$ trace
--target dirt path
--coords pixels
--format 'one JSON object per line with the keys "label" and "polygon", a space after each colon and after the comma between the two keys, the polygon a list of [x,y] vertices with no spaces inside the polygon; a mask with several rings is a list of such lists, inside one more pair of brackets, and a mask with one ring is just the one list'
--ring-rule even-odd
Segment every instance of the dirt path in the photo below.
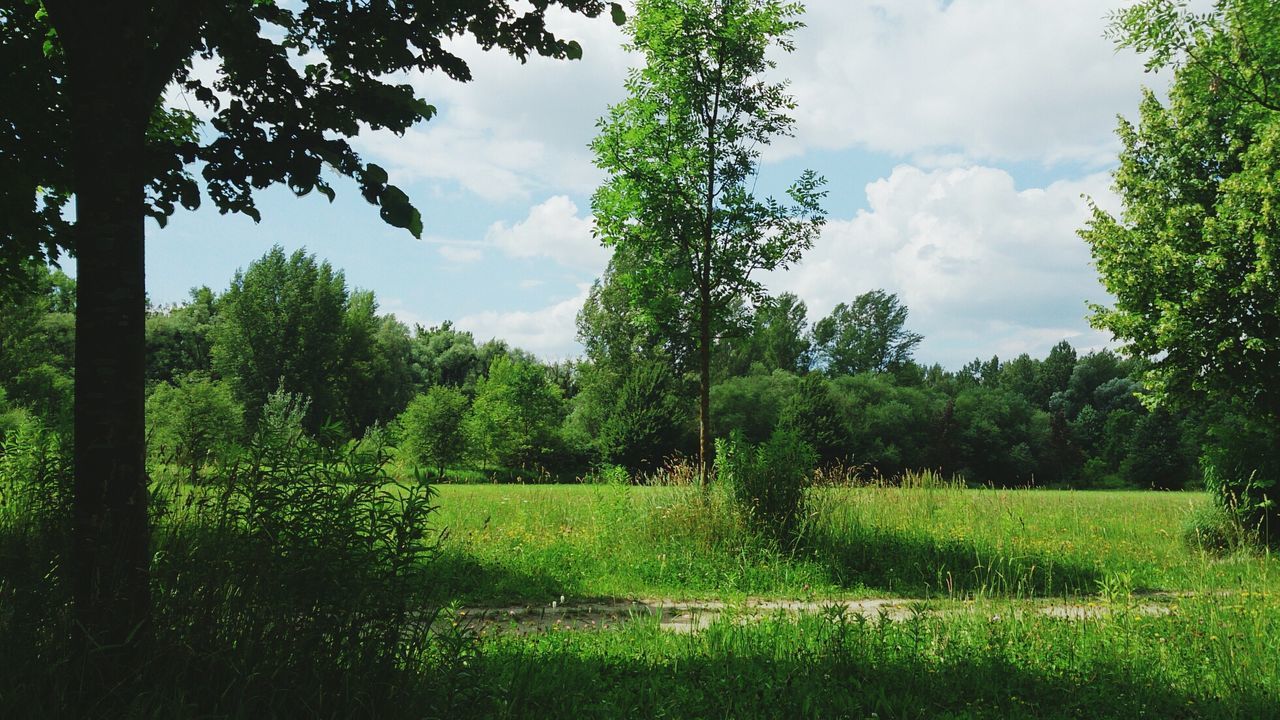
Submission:
{"label": "dirt path", "polygon": [[[657,618],[661,629],[673,632],[687,633],[701,630],[726,613],[733,613],[737,621],[746,622],[779,613],[792,614],[842,612],[849,617],[860,615],[869,619],[901,622],[916,615],[933,616],[948,614],[988,612],[991,607],[970,602],[947,602],[932,605],[920,600],[906,598],[808,601],[802,600],[751,600],[733,604],[717,601],[692,601],[658,598],[563,604],[558,601],[545,606],[472,607],[459,610],[459,619],[490,631],[526,634],[558,629],[613,629],[630,620]],[[1014,612],[1031,612],[1067,620],[1082,620],[1107,616],[1121,609],[1149,616],[1171,615],[1175,594],[1147,595],[1119,605],[1100,602],[1072,601],[1054,599],[1014,601]]]}

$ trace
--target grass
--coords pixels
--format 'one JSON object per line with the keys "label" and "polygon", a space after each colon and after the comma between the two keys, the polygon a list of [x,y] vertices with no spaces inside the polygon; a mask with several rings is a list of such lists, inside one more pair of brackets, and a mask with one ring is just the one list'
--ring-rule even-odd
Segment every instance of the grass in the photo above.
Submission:
{"label": "grass", "polygon": [[605,486],[440,486],[438,523],[448,528],[440,562],[442,585],[468,603],[549,602],[551,598],[668,597],[686,598],[899,596],[925,598],[1085,596],[1119,585],[1137,592],[1264,591],[1280,589],[1280,565],[1268,555],[1217,555],[1189,550],[1182,540],[1182,526],[1195,509],[1212,501],[1203,493],[1103,492],[876,487],[812,490],[809,517],[793,551],[750,532],[720,495],[690,488]]}
{"label": "grass", "polygon": [[[805,529],[792,552],[749,533],[719,495],[690,488],[452,486],[441,488],[439,518],[452,531],[444,547],[444,584],[474,603],[518,601],[545,604],[557,598],[652,597],[730,599],[730,609],[696,634],[666,633],[651,616],[638,617],[605,630],[547,630],[521,635],[497,625],[453,626],[476,637],[475,682],[464,695],[470,712],[490,717],[1041,718],[1280,718],[1280,598],[1276,561],[1265,554],[1216,555],[1188,550],[1182,539],[1183,522],[1211,499],[1198,493],[1021,491],[871,487],[814,490]],[[772,615],[750,622],[733,604],[746,596],[819,599],[893,595],[922,598],[907,620],[857,615],[833,603],[816,612]],[[1047,596],[1071,596],[1095,612],[1068,619],[1041,613]],[[1147,613],[1145,591],[1165,591],[1164,614]]]}
{"label": "grass", "polygon": [[529,637],[502,636],[484,641],[479,669],[492,685],[484,713],[504,717],[563,717],[962,718],[1029,717],[1052,718],[1148,717],[1173,718],[1274,718],[1280,695],[1280,664],[1274,650],[1280,638],[1280,624],[1274,604],[1255,596],[1227,606],[1203,600],[1184,600],[1175,615],[1154,618],[1122,611],[1105,618],[1073,621],[1021,614],[995,603],[981,613],[936,617],[923,614],[900,623],[830,612],[791,617],[781,615],[744,626],[727,616],[696,635],[662,633],[653,622],[635,622],[613,631],[547,633]]}
{"label": "grass", "polygon": [[[239,494],[218,512],[219,485],[177,485],[158,526],[155,584],[157,653],[139,690],[115,691],[109,715],[169,717],[578,717],[949,718],[1043,717],[1280,718],[1280,572],[1267,553],[1215,555],[1186,548],[1181,527],[1211,501],[1198,493],[969,490],[953,486],[812,489],[800,534],[785,546],[754,531],[722,491],[689,487],[442,485],[427,523],[449,529],[435,560],[411,567],[381,556],[387,542],[367,536],[366,513],[407,532],[422,524],[388,499],[378,460],[354,454],[339,463],[286,457],[239,482]],[[6,646],[29,651],[0,654],[0,697],[8,717],[45,717],[66,709],[75,674],[66,671],[64,588],[47,586],[50,549],[33,544],[38,491],[23,504],[1,507],[0,629]],[[523,635],[501,625],[473,623],[453,605],[437,618],[432,611],[446,602],[550,604],[564,596],[573,604],[600,597],[727,600],[708,628],[691,634],[671,634],[646,614],[597,630],[546,629]],[[856,614],[833,601],[859,597],[916,597],[905,619]],[[746,597],[813,600],[814,612],[752,616]],[[1091,609],[1070,619],[1042,613],[1047,603]],[[1163,591],[1160,615],[1146,611],[1154,591]]]}

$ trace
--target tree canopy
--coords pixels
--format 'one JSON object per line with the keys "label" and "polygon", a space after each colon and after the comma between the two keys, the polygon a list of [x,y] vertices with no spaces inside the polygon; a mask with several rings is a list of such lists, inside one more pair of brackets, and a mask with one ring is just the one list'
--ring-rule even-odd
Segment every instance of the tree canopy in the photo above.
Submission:
{"label": "tree canopy", "polygon": [[1250,523],[1280,518],[1277,514],[1280,444],[1280,276],[1277,272],[1276,240],[1280,232],[1280,106],[1276,103],[1280,64],[1280,6],[1264,0],[1229,0],[1205,15],[1190,12],[1184,3],[1150,0],[1118,14],[1112,31],[1120,42],[1147,53],[1150,67],[1175,67],[1168,103],[1147,91],[1136,123],[1122,119],[1118,133],[1124,145],[1114,183],[1124,207],[1118,218],[1097,206],[1082,235],[1090,245],[1104,285],[1115,298],[1114,307],[1095,306],[1094,322],[1125,342],[1126,352],[1150,360],[1149,384],[1152,401],[1213,402],[1225,415],[1217,445],[1206,457],[1220,492],[1237,499]]}

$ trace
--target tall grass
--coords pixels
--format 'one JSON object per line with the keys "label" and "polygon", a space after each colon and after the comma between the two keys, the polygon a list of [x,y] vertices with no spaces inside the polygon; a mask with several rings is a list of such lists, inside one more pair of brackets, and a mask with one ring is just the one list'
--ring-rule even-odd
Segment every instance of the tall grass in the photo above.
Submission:
{"label": "tall grass", "polygon": [[[437,606],[427,601],[431,562],[439,538],[429,525],[434,491],[417,484],[394,486],[385,471],[386,451],[377,434],[343,449],[325,449],[300,433],[301,405],[280,397],[265,410],[262,428],[242,458],[198,486],[161,484],[153,488],[154,532],[152,575],[153,615],[142,673],[102,695],[89,696],[79,678],[71,639],[69,600],[63,580],[65,529],[40,523],[68,515],[62,498],[41,506],[39,499],[68,482],[68,466],[20,437],[8,443],[0,460],[0,489],[7,501],[0,514],[0,561],[4,562],[0,599],[0,703],[5,717],[418,717],[450,714],[448,703],[459,695],[446,689],[459,683],[452,659],[468,649],[432,631]],[[49,472],[31,470],[45,462]]]}
{"label": "tall grass", "polygon": [[561,595],[580,598],[645,597],[717,598],[744,595],[780,597],[888,596],[969,598],[1095,595],[1107,576],[1126,574],[1136,592],[1280,589],[1280,568],[1272,557],[1241,552],[1227,556],[1185,547],[1181,528],[1190,516],[1213,503],[1204,493],[1106,492],[968,489],[930,473],[895,483],[852,488],[812,488],[795,542],[784,545],[752,529],[730,498],[718,488],[617,486],[508,487],[452,486],[441,488],[439,519],[452,532],[442,547],[442,566],[467,602],[547,601]]}

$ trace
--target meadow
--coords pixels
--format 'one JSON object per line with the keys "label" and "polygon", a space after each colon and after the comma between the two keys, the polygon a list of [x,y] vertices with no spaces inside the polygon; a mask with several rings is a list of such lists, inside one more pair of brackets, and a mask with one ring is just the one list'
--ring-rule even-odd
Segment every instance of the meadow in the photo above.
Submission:
{"label": "meadow", "polygon": [[[1183,530],[1212,500],[1202,493],[1088,492],[883,486],[813,489],[801,535],[789,547],[752,532],[717,493],[688,487],[442,485],[437,519],[448,531],[436,563],[437,583],[459,599],[446,626],[476,644],[467,662],[478,681],[457,696],[458,707],[502,717],[984,717],[1275,717],[1280,711],[1280,605],[1276,594],[1280,565],[1265,552],[1223,554],[1188,546]],[[703,630],[680,634],[663,629],[660,617],[643,612],[581,630],[474,620],[479,608],[505,604],[586,606],[612,598],[645,599],[651,606],[683,599],[725,602]],[[850,611],[847,600],[872,597],[910,600],[906,614]],[[808,601],[801,612],[752,610],[765,598]]]}
{"label": "meadow", "polygon": [[1280,586],[1280,565],[1265,552],[1224,554],[1186,542],[1193,520],[1213,504],[1208,493],[1177,492],[972,489],[944,484],[934,487],[817,488],[810,491],[806,520],[796,540],[782,543],[752,531],[723,495],[694,488],[603,485],[439,485],[437,524],[447,530],[437,570],[449,578],[441,584],[469,603],[548,602],[560,596],[581,599],[656,597],[687,598],[789,598],[902,597],[929,599],[1088,597],[1106,591],[1144,594],[1231,591],[1272,592]]}

